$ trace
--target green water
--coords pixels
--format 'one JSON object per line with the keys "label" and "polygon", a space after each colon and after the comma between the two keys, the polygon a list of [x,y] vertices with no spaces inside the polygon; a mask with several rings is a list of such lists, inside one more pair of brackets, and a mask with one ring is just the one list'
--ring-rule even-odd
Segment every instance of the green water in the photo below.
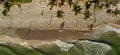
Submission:
{"label": "green water", "polygon": [[[87,42],[85,43],[81,43],[75,42],[75,45],[71,47],[68,51],[61,51],[60,46],[59,48],[56,44],[46,45],[48,44],[40,46],[37,48],[29,48],[14,44],[10,44],[8,45],[4,44],[0,44],[0,55],[86,55],[86,52],[88,52],[88,55],[89,55],[93,54],[91,55],[96,54],[98,53],[96,52],[101,53],[103,52],[98,50],[103,49],[104,51],[105,47],[104,46],[97,44],[93,44],[96,43],[95,41],[92,45],[92,42],[88,43]],[[109,31],[111,32],[102,33],[99,38],[95,39],[96,40],[105,40],[109,42],[109,43],[108,47],[109,45],[112,49],[104,53],[104,55],[119,55],[120,53],[120,47],[119,49],[120,43],[119,45],[120,39],[120,34],[116,33],[117,32]],[[87,51],[83,48],[85,48],[85,45],[89,46],[87,47],[88,51]],[[104,42],[103,44],[105,44]]]}
{"label": "green water", "polygon": [[96,39],[99,40],[105,40],[109,42],[111,47],[112,47],[113,51],[112,49],[107,55],[119,55],[120,53],[120,42],[119,44],[120,40],[120,33],[117,33],[113,31],[108,31],[110,32],[102,33],[100,38]]}
{"label": "green water", "polygon": [[29,49],[28,48],[18,45],[10,45],[0,44],[0,55],[45,55],[40,52],[34,49],[35,48]]}

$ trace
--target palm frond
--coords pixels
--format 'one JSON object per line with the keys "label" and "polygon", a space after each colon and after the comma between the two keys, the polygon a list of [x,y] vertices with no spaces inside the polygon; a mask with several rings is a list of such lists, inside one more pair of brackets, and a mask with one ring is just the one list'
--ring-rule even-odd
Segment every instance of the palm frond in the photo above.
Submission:
{"label": "palm frond", "polygon": [[90,9],[91,4],[90,1],[86,1],[85,7],[87,8],[85,9]]}
{"label": "palm frond", "polygon": [[50,0],[48,5],[51,6],[50,9],[51,11],[53,7],[57,5],[56,0]]}
{"label": "palm frond", "polygon": [[74,4],[73,6],[73,10],[75,13],[76,16],[79,12],[80,14],[80,12],[82,9],[81,5],[78,5]]}
{"label": "palm frond", "polygon": [[119,10],[116,8],[114,12],[113,12],[116,17],[118,16],[116,15],[120,15],[120,10]]}
{"label": "palm frond", "polygon": [[11,7],[14,5],[7,2],[4,4],[4,8],[5,8],[2,12],[2,13],[4,16],[8,16],[8,12],[9,12]]}
{"label": "palm frond", "polygon": [[68,4],[71,9],[72,4],[73,6],[73,1],[72,0],[68,0]]}
{"label": "palm frond", "polygon": [[65,1],[66,0],[61,0],[59,4],[57,5],[60,7],[64,5]]}
{"label": "palm frond", "polygon": [[86,21],[89,17],[90,18],[91,15],[89,10],[85,10],[84,14],[84,18]]}
{"label": "palm frond", "polygon": [[113,13],[113,10],[111,9],[107,9],[106,13]]}
{"label": "palm frond", "polygon": [[57,16],[56,17],[60,18],[64,18],[63,17],[64,12],[62,10],[58,10],[57,12]]}

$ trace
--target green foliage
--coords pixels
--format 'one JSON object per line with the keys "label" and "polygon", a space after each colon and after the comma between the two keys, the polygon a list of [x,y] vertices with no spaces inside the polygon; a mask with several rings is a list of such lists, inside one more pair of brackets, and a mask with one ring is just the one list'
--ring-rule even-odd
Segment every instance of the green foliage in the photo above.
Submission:
{"label": "green foliage", "polygon": [[[96,14],[95,16],[95,11],[98,10],[106,9],[107,10],[106,13],[110,13],[115,15],[117,18],[117,14],[118,16],[120,13],[119,9],[115,10],[111,9],[110,8],[112,4],[112,7],[116,7],[117,9],[117,5],[120,1],[120,0],[91,0],[83,1],[85,0],[80,0],[76,1],[79,3],[77,5],[76,2],[72,0],[60,0],[60,2],[59,2],[56,0],[50,0],[49,5],[51,6],[50,10],[52,10],[53,6],[57,6],[60,7],[64,5],[66,5],[65,2],[67,3],[68,6],[69,4],[70,9],[72,6],[72,9],[75,13],[75,15],[81,14],[80,13],[84,15],[84,19],[87,20],[89,17],[90,19],[90,17],[92,14],[90,12],[92,8],[94,11],[94,20],[92,24],[96,23],[96,16],[95,18]],[[60,18],[62,17],[63,19],[63,14],[62,16],[58,10],[57,12],[57,17]],[[82,1],[86,3],[82,3],[81,2],[81,5],[79,1]],[[82,6],[82,4],[86,5],[84,6]]]}
{"label": "green foliage", "polygon": [[117,5],[120,1],[120,0],[103,0],[109,5],[117,6]]}
{"label": "green foliage", "polygon": [[82,11],[81,5],[78,5],[74,4],[73,6],[73,10],[75,13],[76,16],[79,12],[80,14],[81,9]]}
{"label": "green foliage", "polygon": [[87,0],[85,6],[87,10],[90,9],[91,5],[92,4],[88,1]]}
{"label": "green foliage", "polygon": [[51,6],[50,9],[51,11],[54,6],[57,6],[56,0],[49,0],[49,4],[47,5]]}
{"label": "green foliage", "polygon": [[119,10],[116,8],[115,10],[109,9],[105,12],[107,13],[114,14],[117,18],[117,15],[120,15],[120,10]]}
{"label": "green foliage", "polygon": [[108,13],[113,13],[113,10],[111,9],[109,9],[105,12]]}
{"label": "green foliage", "polygon": [[[56,0],[49,0],[48,6],[49,4],[50,7],[50,9],[51,11],[54,6],[57,6],[57,2],[59,7],[60,7],[66,4],[65,3],[66,1],[71,9],[71,6],[73,6],[73,10],[75,13],[76,16],[78,14],[83,12],[80,12],[82,8],[86,7],[85,8],[85,10],[89,10],[93,5],[94,3],[95,5],[96,10],[97,8],[100,9],[107,8],[107,10],[110,6],[111,5],[115,7],[117,7],[117,5],[120,1],[120,0],[91,0],[85,1],[85,6],[82,7],[81,5],[75,4],[76,3],[72,1],[74,0],[60,0],[60,2],[59,2]],[[17,5],[21,8],[20,4],[23,3],[29,3],[33,1],[31,0],[7,0],[7,2],[4,1],[6,0],[0,0],[0,3],[6,3],[4,4],[8,3],[10,5],[6,5],[9,7],[4,6],[5,8],[2,12],[3,15],[8,16],[8,13],[10,9],[13,5]],[[114,12],[115,16],[120,15],[118,13],[120,12],[118,10]],[[88,17],[91,15],[87,15],[86,13],[86,15],[83,13],[85,16],[85,20],[87,16]],[[61,15],[58,17],[63,17]],[[84,0],[80,0],[78,1],[82,1]]]}
{"label": "green foliage", "polygon": [[64,12],[62,10],[58,10],[57,12],[57,16],[58,18],[62,18],[63,20],[63,16]]}
{"label": "green foliage", "polygon": [[91,23],[88,27],[90,31],[93,31],[94,29],[93,23],[92,25]]}
{"label": "green foliage", "polygon": [[90,18],[91,15],[89,10],[85,10],[84,14],[84,18],[86,21],[89,17]]}
{"label": "green foliage", "polygon": [[7,2],[5,3],[4,4],[4,8],[5,8],[2,13],[4,16],[8,16],[8,12],[10,11],[10,8],[14,5],[8,2]]}
{"label": "green foliage", "polygon": [[60,0],[60,3],[57,5],[60,7],[64,5],[65,1],[66,0]]}
{"label": "green foliage", "polygon": [[31,0],[0,0],[0,4],[3,3],[4,5],[4,11],[3,9],[2,13],[4,16],[8,16],[8,12],[9,12],[11,7],[14,5],[19,5],[17,6],[21,8],[20,4],[23,3],[29,3],[33,1]]}
{"label": "green foliage", "polygon": [[71,8],[71,7],[73,3],[73,1],[72,0],[68,0],[68,4],[70,8]]}
{"label": "green foliage", "polygon": [[116,8],[114,12],[113,12],[116,17],[118,16],[116,15],[120,15],[120,10],[119,10]]}
{"label": "green foliage", "polygon": [[0,0],[0,4],[4,2],[6,0]]}

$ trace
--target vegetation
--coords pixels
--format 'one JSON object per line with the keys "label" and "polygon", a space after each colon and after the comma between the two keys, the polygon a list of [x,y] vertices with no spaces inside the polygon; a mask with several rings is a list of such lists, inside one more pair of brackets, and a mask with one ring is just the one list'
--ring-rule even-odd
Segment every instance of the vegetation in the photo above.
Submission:
{"label": "vegetation", "polygon": [[[84,17],[82,17],[86,20],[90,18],[91,18],[92,14],[95,16],[93,17],[92,18],[94,19],[92,23],[88,26],[90,30],[93,30],[93,27],[96,22],[96,17],[97,19],[96,14],[96,10],[106,9],[106,13],[108,13],[112,14],[117,17],[119,14],[120,16],[120,10],[119,10],[117,5],[120,1],[120,0],[84,0],[86,1],[82,0],[48,0],[49,3],[47,4],[50,6],[50,10],[52,10],[54,6],[61,8],[65,5],[68,5],[70,8],[71,9],[75,12],[75,15],[77,15],[81,13],[81,15],[82,13]],[[19,5],[17,6],[21,8],[21,5],[19,4],[24,3],[29,3],[33,1],[31,0],[0,0],[0,4],[4,4],[4,8],[5,8],[2,12],[2,13],[4,16],[8,16],[8,12],[9,12],[11,7],[14,5]],[[63,18],[64,11],[59,9],[58,10],[57,12],[56,15],[57,13],[56,17],[64,19]],[[94,12],[94,13],[91,13],[92,9]],[[81,3],[82,2],[84,3]],[[114,8],[116,9],[113,9]]]}
{"label": "vegetation", "polygon": [[[65,5],[69,5],[70,9],[72,9],[75,13],[75,15],[81,14],[80,13],[84,15],[84,19],[86,20],[91,17],[92,13],[91,12],[93,9],[94,13],[93,12],[94,18],[93,16],[94,20],[89,26],[88,26],[90,30],[93,30],[94,23],[96,23],[96,17],[95,13],[96,15],[96,10],[105,9],[106,9],[106,13],[109,13],[115,15],[117,18],[117,14],[118,16],[120,14],[120,10],[119,10],[117,5],[120,1],[120,0],[85,0],[87,1],[81,0],[49,0],[49,6],[51,6],[50,9],[51,11],[54,5],[55,6],[62,8],[61,7]],[[58,13],[57,11],[57,16],[58,18],[63,17],[62,13]],[[115,9],[111,9],[114,7],[115,7]],[[81,3],[81,2],[85,2],[86,3]],[[81,5],[84,4],[83,6]],[[66,3],[68,4],[65,4]],[[61,16],[58,16],[59,15]]]}
{"label": "vegetation", "polygon": [[[80,1],[84,1],[82,0],[76,0],[80,2],[76,2],[73,0],[59,0],[61,1],[55,0],[49,0],[49,1],[48,5],[50,6],[50,10],[52,10],[54,6],[57,6],[61,8],[61,7],[65,5],[69,5],[70,9],[72,9],[75,13],[75,15],[79,15],[80,13],[84,15],[84,19],[86,20],[90,18],[91,18],[92,13],[91,12],[92,9],[94,11],[93,15],[95,16],[93,17],[94,19],[93,23],[92,23],[88,26],[90,30],[92,30],[94,25],[95,22],[96,24],[96,10],[102,9],[106,9],[106,13],[109,13],[115,15],[117,17],[119,14],[120,16],[120,10],[119,10],[117,5],[120,1],[120,0],[89,0],[85,1],[84,6],[81,5]],[[75,43],[75,47],[74,45],[72,48],[71,47],[69,51],[65,52],[60,50],[60,48],[56,45],[45,45],[41,46],[38,48],[33,48],[29,49],[29,48],[18,45],[10,45],[0,44],[0,54],[3,55],[85,55],[84,50],[82,45],[78,43]],[[119,41],[120,43],[120,34],[113,31],[109,31],[109,32],[104,33],[100,36],[101,37],[96,39],[99,40],[104,40],[110,43],[109,45],[112,47],[112,51],[111,49],[106,55],[119,55],[120,53],[120,49],[119,45],[120,47]],[[3,4],[4,6],[4,11],[3,9],[2,13],[4,16],[8,16],[8,12],[11,10],[9,9],[15,5],[19,5],[17,6],[21,8],[21,5],[19,4],[25,3],[29,3],[33,1],[31,0],[0,0],[0,4]],[[57,12],[57,16],[58,18],[62,18],[63,20],[63,16],[64,12],[63,10],[58,10]],[[29,35],[29,30],[28,33]],[[112,9],[113,8],[115,9]],[[50,22],[51,24],[51,21]]]}
{"label": "vegetation", "polygon": [[0,4],[3,4],[4,8],[4,11],[3,9],[2,13],[4,16],[8,16],[8,12],[9,12],[11,7],[14,5],[19,5],[17,6],[21,8],[21,5],[19,4],[24,3],[29,3],[33,1],[31,0],[0,0]]}

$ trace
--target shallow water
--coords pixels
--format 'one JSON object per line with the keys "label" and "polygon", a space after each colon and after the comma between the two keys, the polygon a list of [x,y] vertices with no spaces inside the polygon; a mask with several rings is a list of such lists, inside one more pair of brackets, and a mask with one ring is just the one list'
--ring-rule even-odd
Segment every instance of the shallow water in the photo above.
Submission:
{"label": "shallow water", "polygon": [[[0,46],[1,50],[0,48],[0,54],[4,55],[8,54],[6,55],[22,55],[20,54],[24,55],[28,55],[26,54],[31,55],[119,55],[120,51],[119,53],[120,50],[119,45],[120,47],[119,41],[120,43],[119,34],[113,31],[108,31],[110,32],[107,32],[103,34],[100,35],[103,36],[97,39],[92,39],[92,41],[90,40],[84,40],[86,39],[81,40],[77,40],[69,42],[65,42],[60,40],[54,42],[50,44],[41,45],[36,48],[35,47],[27,46],[29,47],[23,46],[22,46],[14,44],[9,44],[8,46],[8,43],[2,42],[1,42]],[[94,40],[104,40],[108,41],[111,45],[108,44],[103,42],[93,41]],[[67,45],[71,45],[70,47]],[[69,49],[66,50],[66,48],[67,48]],[[65,49],[65,52],[64,50]]]}

